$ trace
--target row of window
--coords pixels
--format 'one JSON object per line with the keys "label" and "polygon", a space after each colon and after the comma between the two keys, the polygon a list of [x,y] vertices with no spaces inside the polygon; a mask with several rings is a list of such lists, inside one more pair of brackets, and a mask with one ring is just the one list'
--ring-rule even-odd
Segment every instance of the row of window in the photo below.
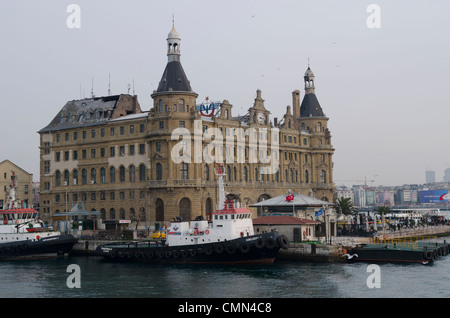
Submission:
{"label": "row of window", "polygon": [[[79,150],[72,150],[72,160],[87,159],[88,157],[88,150],[90,153],[90,159],[93,159],[97,157],[102,158],[106,157],[106,148],[102,148],[98,149],[94,148],[91,148],[90,151],[87,149],[81,149],[81,158],[79,158]],[[134,144],[127,147],[123,146],[118,146],[118,155],[122,157],[126,155],[132,156],[136,154],[136,150],[139,155],[145,155],[145,144],[139,144],[137,150]],[[70,161],[70,151],[55,152],[55,161],[58,162],[62,160],[66,161]],[[116,157],[116,146],[109,147],[109,157]],[[49,166],[50,162],[44,163],[44,167],[47,163]],[[45,172],[48,171],[44,168]],[[60,158],[62,154],[63,158]]]}
{"label": "row of window", "polygon": [[[82,185],[99,183],[103,184],[106,183],[107,169],[103,167],[99,169],[99,175],[97,175],[97,168],[90,168],[90,173],[88,178],[88,169],[82,169],[80,174],[77,168],[72,171],[72,179],[70,178],[70,174],[68,170],[66,170],[62,173],[58,169],[55,173],[55,186],[58,187],[64,185],[77,185],[81,183]],[[124,166],[120,166],[118,170],[118,182],[135,182],[137,181],[142,182],[146,181],[146,168],[144,164],[142,164],[137,168],[133,165],[128,166],[128,173],[126,173],[126,169]],[[108,172],[109,178],[109,183],[116,183],[117,172],[115,167],[110,167]]]}
{"label": "row of window", "polygon": [[[133,124],[128,126],[110,127],[109,130],[109,136],[112,137],[117,134],[121,136],[125,135],[126,131],[130,135],[135,134],[136,130],[135,125]],[[90,131],[84,130],[81,131],[81,136],[82,140],[86,140],[89,134],[91,139],[95,139],[98,133],[101,138],[106,137],[106,131],[105,127],[100,129],[91,129]],[[80,131],[75,131],[71,133],[69,132],[63,133],[64,141],[70,141],[70,136],[72,135],[72,141],[78,141],[80,136],[79,135]],[[145,124],[138,124],[139,133],[145,133]],[[62,136],[59,132],[56,135],[56,142],[60,142]]]}
{"label": "row of window", "polygon": [[[67,202],[78,202],[79,198],[83,202],[87,202],[87,198],[91,201],[98,201],[96,200],[104,201],[108,199],[110,201],[116,201],[116,191],[101,191],[99,192],[81,193],[80,195],[77,193],[72,193],[70,199],[68,194],[67,197]],[[136,196],[135,191],[132,190],[128,192],[128,199],[125,191],[118,191],[118,200],[121,201],[129,200],[131,201],[136,200]],[[58,203],[65,202],[64,197],[65,199],[65,194],[55,194],[55,202]],[[145,191],[139,191],[139,199],[144,201],[145,197]]]}

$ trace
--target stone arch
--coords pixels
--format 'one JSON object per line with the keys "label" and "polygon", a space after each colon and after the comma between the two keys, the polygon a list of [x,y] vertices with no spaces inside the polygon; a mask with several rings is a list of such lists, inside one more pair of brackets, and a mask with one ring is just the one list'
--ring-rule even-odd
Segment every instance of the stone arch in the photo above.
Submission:
{"label": "stone arch", "polygon": [[179,214],[183,222],[184,221],[189,221],[191,218],[191,201],[189,198],[185,197],[181,199],[179,203]]}

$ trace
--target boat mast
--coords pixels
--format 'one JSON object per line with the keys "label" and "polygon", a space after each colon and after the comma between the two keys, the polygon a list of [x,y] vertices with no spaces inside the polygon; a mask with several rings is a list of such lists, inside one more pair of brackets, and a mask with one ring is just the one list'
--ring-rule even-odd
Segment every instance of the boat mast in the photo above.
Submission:
{"label": "boat mast", "polygon": [[12,176],[11,177],[12,183],[10,184],[9,199],[9,205],[7,205],[7,208],[10,209],[14,209],[16,204],[16,192],[17,188],[16,183],[16,178],[15,173],[14,171],[10,171],[12,172]]}
{"label": "boat mast", "polygon": [[225,200],[226,196],[225,195],[224,180],[225,172],[221,164],[218,164],[218,166],[216,170],[215,169],[215,173],[218,179],[218,189],[219,195],[217,209],[219,210],[223,210],[225,206]]}

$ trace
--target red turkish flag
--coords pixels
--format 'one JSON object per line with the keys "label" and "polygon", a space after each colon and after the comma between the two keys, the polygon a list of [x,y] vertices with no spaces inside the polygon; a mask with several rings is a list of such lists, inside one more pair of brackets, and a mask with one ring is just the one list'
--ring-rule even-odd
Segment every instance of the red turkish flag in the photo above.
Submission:
{"label": "red turkish flag", "polygon": [[286,196],[286,201],[293,201],[294,199],[294,194],[293,194]]}

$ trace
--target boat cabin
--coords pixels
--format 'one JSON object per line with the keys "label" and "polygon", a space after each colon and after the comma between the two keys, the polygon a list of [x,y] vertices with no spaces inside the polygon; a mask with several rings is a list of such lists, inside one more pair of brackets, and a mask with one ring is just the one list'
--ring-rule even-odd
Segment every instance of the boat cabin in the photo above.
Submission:
{"label": "boat cabin", "polygon": [[245,208],[235,208],[233,202],[227,201],[224,205],[223,209],[216,210],[213,214],[211,222],[203,220],[199,221],[181,222],[172,222],[170,227],[167,232],[167,242],[169,246],[173,246],[199,244],[225,241],[235,239],[241,237],[254,235],[253,224],[251,216],[251,211]]}

